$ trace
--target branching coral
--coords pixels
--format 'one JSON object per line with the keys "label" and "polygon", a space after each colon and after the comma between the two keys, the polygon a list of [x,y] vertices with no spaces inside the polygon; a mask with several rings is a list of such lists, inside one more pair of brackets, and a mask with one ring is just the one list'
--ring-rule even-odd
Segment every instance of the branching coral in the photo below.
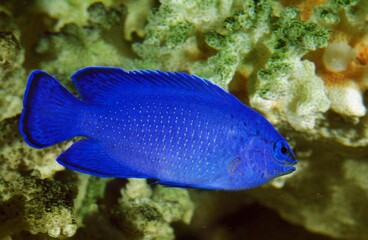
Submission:
{"label": "branching coral", "polygon": [[271,111],[270,117],[276,113],[277,119],[286,119],[295,129],[303,130],[314,128],[316,119],[321,118],[320,114],[327,111],[330,103],[325,94],[322,81],[315,75],[313,63],[306,61],[301,61],[301,57],[309,51],[317,49],[326,46],[328,39],[328,34],[327,29],[321,28],[312,23],[300,21],[298,12],[294,9],[287,8],[281,11],[279,18],[274,21],[271,29],[273,36],[266,43],[271,52],[269,59],[264,68],[258,71],[254,92],[251,96],[251,103],[257,108],[265,112]]}
{"label": "branching coral", "polygon": [[[137,68],[157,68],[167,70],[175,70],[190,71],[206,77],[214,77],[213,74],[204,74],[206,71],[211,73],[211,69],[203,64],[197,67],[193,67],[193,63],[202,58],[207,58],[207,56],[201,52],[201,40],[205,32],[222,24],[223,20],[231,14],[231,8],[235,1],[226,1],[222,0],[214,1],[199,1],[195,0],[185,1],[166,0],[161,2],[161,6],[148,17],[148,23],[145,28],[145,37],[143,42],[133,44],[133,49],[139,56],[141,60],[136,62]],[[229,82],[229,77],[222,82],[212,79],[226,88],[225,80]]]}

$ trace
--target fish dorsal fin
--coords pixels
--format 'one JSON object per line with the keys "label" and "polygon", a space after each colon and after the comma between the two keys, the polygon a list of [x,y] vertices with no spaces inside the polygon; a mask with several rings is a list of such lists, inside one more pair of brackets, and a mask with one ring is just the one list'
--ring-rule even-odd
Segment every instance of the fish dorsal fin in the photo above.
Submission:
{"label": "fish dorsal fin", "polygon": [[87,67],[78,71],[71,77],[76,86],[81,97],[85,102],[94,103],[102,103],[112,95],[119,94],[125,91],[133,90],[134,92],[147,91],[157,92],[161,89],[185,89],[202,93],[206,93],[221,97],[235,100],[236,98],[218,86],[202,78],[182,72],[165,72],[157,70],[126,71],[120,68],[106,67]]}

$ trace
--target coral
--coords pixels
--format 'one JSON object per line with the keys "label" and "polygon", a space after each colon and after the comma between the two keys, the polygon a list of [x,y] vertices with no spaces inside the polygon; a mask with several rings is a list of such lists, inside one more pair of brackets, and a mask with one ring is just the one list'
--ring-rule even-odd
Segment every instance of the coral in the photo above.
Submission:
{"label": "coral", "polygon": [[[225,83],[228,84],[236,71],[242,72],[245,78],[249,78],[249,88],[250,102],[252,106],[267,114],[268,118],[276,124],[276,119],[286,119],[295,129],[302,130],[310,129],[314,127],[316,119],[320,118],[322,113],[327,111],[330,103],[324,92],[323,82],[315,74],[313,65],[305,61],[301,61],[301,57],[309,51],[325,46],[328,41],[328,34],[327,29],[319,27],[312,23],[305,23],[300,20],[297,10],[289,8],[280,11],[280,17],[274,16],[271,6],[267,4],[267,1],[256,4],[250,1],[244,5],[244,10],[238,11],[234,16],[225,19],[226,34],[214,33],[208,34],[206,40],[209,45],[219,50],[217,54],[208,59],[209,69],[226,79]],[[214,64],[216,69],[210,69]]]}
{"label": "coral", "polygon": [[[85,210],[82,218],[80,214],[82,212],[78,209],[76,214],[83,219],[84,228],[79,229],[76,235],[76,239],[174,239],[174,233],[170,223],[182,221],[186,223],[190,222],[194,211],[194,207],[187,190],[183,189],[168,188],[160,186],[154,188],[146,183],[146,180],[138,179],[129,179],[127,185],[121,185],[121,180],[106,180],[98,178],[86,176],[78,177],[82,182],[82,187],[78,188],[81,193],[77,197],[75,209],[82,208],[86,209]],[[102,194],[101,193],[112,187],[119,193],[119,187],[121,190],[119,196],[113,192]]]}
{"label": "coral", "polygon": [[20,80],[25,78],[25,73],[22,64],[24,60],[24,52],[21,48],[17,36],[19,39],[19,31],[10,14],[6,9],[0,9],[0,80],[0,105],[1,107],[0,120],[4,119],[4,118],[13,116],[21,110],[22,99],[21,98],[25,86],[25,82]]}
{"label": "coral", "polygon": [[[90,25],[87,27],[81,27],[73,23],[64,26],[59,33],[46,35],[41,38],[36,49],[37,53],[41,54],[42,58],[49,60],[41,62],[40,67],[53,73],[69,76],[78,69],[86,66],[95,65],[100,65],[123,66],[127,68],[131,67],[131,63],[124,57],[124,43],[118,43],[122,45],[111,44],[107,39],[103,37],[107,34],[111,36],[113,42],[122,37],[122,32],[116,32],[116,26],[119,25],[122,17],[122,9],[108,9],[99,2],[90,6],[87,11]],[[96,15],[100,16],[97,19]]]}
{"label": "coral", "polygon": [[[299,18],[298,12],[295,9],[287,8],[280,11],[280,17],[273,20],[269,30],[264,28],[264,35],[260,38],[262,42],[256,51],[249,52],[251,56],[245,58],[248,60],[247,65],[239,66],[240,69],[244,68],[244,72],[249,72],[249,67],[254,63],[250,62],[255,59],[264,64],[264,67],[257,66],[254,70],[256,74],[250,72],[250,102],[252,106],[267,114],[268,118],[276,123],[278,119],[287,120],[295,129],[300,130],[312,129],[315,125],[315,120],[321,118],[321,113],[328,111],[330,102],[324,92],[323,82],[314,74],[314,67],[312,63],[305,61],[301,61],[301,57],[309,51],[317,49],[326,46],[328,39],[328,34],[327,30],[309,22],[304,23]],[[270,11],[267,16],[262,18],[271,21]],[[257,35],[262,32],[256,29]],[[262,56],[257,56],[260,51]],[[271,36],[267,33],[271,30]]]}
{"label": "coral", "polygon": [[298,1],[292,0],[284,0],[282,1],[281,1],[284,7],[291,7],[298,8],[300,11],[301,20],[304,21],[308,20],[313,14],[313,10],[317,7],[327,2],[327,0],[302,0]]}
{"label": "coral", "polygon": [[18,131],[18,120],[19,116],[15,116],[15,117],[4,120],[0,122],[0,147],[1,151],[0,156],[0,167],[1,177],[6,181],[11,181],[18,178],[23,174],[35,170],[39,172],[41,178],[51,178],[57,172],[61,171],[65,168],[58,164],[55,160],[59,153],[65,150],[70,144],[70,142],[57,145],[50,148],[40,150],[31,148],[26,145],[22,137]]}
{"label": "coral", "polygon": [[78,174],[78,193],[74,201],[74,208],[76,219],[78,226],[83,225],[83,222],[87,216],[98,213],[98,207],[96,199],[102,199],[104,196],[104,192],[106,188],[106,185],[111,179],[101,178],[82,174]]}
{"label": "coral", "polygon": [[72,212],[74,188],[57,181],[43,180],[36,176],[29,177],[20,177],[10,182],[0,179],[1,192],[0,205],[0,239],[6,236],[10,236],[18,234],[22,231],[28,231],[33,234],[46,233],[52,237],[66,236],[70,237],[74,235],[77,229]]}
{"label": "coral", "polygon": [[323,50],[314,54],[310,58],[317,66],[316,72],[324,81],[327,95],[331,101],[331,109],[343,116],[353,118],[361,117],[365,115],[366,111],[363,100],[363,94],[368,86],[365,82],[367,67],[365,63],[366,54],[365,51],[367,44],[367,28],[365,27],[368,20],[365,15],[368,11],[363,1],[347,1],[343,3],[336,1],[330,1],[316,9],[314,19],[329,27],[332,33],[330,44]]}
{"label": "coral", "polygon": [[314,9],[314,14],[312,17],[312,19],[322,25],[330,26],[328,27],[332,28],[339,25],[344,27],[344,31],[351,32],[355,34],[367,31],[367,27],[365,23],[367,23],[368,19],[366,12],[368,11],[368,8],[365,1],[357,0],[350,0],[344,1],[334,0],[330,0],[321,6]]}
{"label": "coral", "polygon": [[368,68],[365,63],[366,55],[365,50],[367,45],[366,41],[367,35],[363,39],[359,39],[354,49],[349,42],[354,42],[354,40],[348,41],[344,39],[343,41],[339,40],[334,41],[324,50],[321,64],[317,58],[315,61],[318,67],[317,71],[324,81],[328,95],[331,101],[331,109],[342,115],[352,117],[361,117],[365,115],[366,111],[363,101],[363,93],[368,87],[364,80],[365,79]]}
{"label": "coral", "polygon": [[[231,12],[231,7],[234,1],[199,1],[195,0],[185,1],[166,0],[161,2],[159,9],[148,16],[148,22],[144,29],[145,37],[143,43],[133,43],[133,50],[138,54],[141,60],[135,62],[136,67],[145,69],[150,68],[157,68],[165,70],[176,70],[189,71],[200,75],[213,77],[213,74],[209,75],[203,74],[203,70],[204,65],[194,68],[192,65],[195,60],[207,57],[200,51],[200,35],[222,23],[222,22]],[[225,82],[214,81],[226,88]],[[211,72],[212,68],[207,71]],[[198,33],[198,38],[195,33]]]}
{"label": "coral", "polygon": [[113,210],[108,210],[107,214],[116,227],[122,230],[125,236],[129,239],[174,239],[174,234],[172,229],[169,224],[174,221],[182,221],[189,223],[193,214],[194,207],[186,190],[182,189],[167,188],[162,186],[158,186],[153,190],[147,185],[145,180],[137,179],[130,179],[125,189],[121,191],[122,196],[119,200],[119,204]]}
{"label": "coral", "polygon": [[127,9],[127,14],[126,19],[124,23],[124,37],[127,41],[131,41],[132,39],[132,34],[136,34],[140,37],[144,37],[145,33],[144,28],[148,14],[151,12],[151,9],[154,3],[153,0],[128,0],[124,3]]}
{"label": "coral", "polygon": [[89,18],[89,15],[87,11],[87,8],[94,3],[99,2],[103,3],[105,5],[109,6],[113,4],[115,0],[104,0],[100,1],[92,0],[84,1],[86,0],[71,0],[52,2],[45,0],[36,0],[34,5],[37,10],[41,12],[47,13],[50,17],[56,19],[56,23],[54,27],[56,31],[59,30],[66,25],[72,23],[76,24],[79,26],[85,26]]}
{"label": "coral", "polygon": [[[71,237],[75,239],[173,239],[177,236],[182,239],[193,238],[193,232],[196,239],[239,239],[264,233],[285,229],[285,239],[367,239],[368,233],[364,227],[368,223],[366,205],[368,193],[366,177],[368,136],[367,96],[368,76],[368,6],[364,0],[300,0],[296,1],[250,0],[183,1],[171,0],[123,0],[84,1],[76,0],[47,1],[43,0],[29,1],[27,8],[8,0],[0,2],[0,176],[0,239],[38,239]],[[295,173],[252,191],[233,193],[179,189],[147,184],[145,180],[103,179],[66,170],[55,161],[57,155],[71,145],[71,141],[46,149],[36,150],[27,146],[18,132],[18,118],[22,105],[22,97],[28,73],[34,68],[49,71],[69,87],[72,83],[68,78],[76,70],[89,65],[110,65],[131,69],[157,69],[190,72],[206,78],[233,92],[240,99],[265,115],[290,141],[300,162]]]}

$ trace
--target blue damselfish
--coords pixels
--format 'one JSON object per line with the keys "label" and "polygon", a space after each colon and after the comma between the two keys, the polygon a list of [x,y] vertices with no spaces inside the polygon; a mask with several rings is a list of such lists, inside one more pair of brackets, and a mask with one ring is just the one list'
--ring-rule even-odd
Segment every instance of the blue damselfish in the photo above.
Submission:
{"label": "blue damselfish", "polygon": [[274,178],[294,171],[295,157],[287,142],[263,116],[240,102],[232,95],[207,80],[181,72],[143,71],[126,71],[120,68],[100,67],[88,67],[78,71],[71,77],[78,90],[80,98],[75,97],[52,76],[41,70],[33,71],[29,78],[23,102],[24,107],[20,119],[20,131],[27,143],[34,148],[44,148],[78,136],[84,137],[65,151],[57,158],[58,162],[67,168],[101,177],[138,178],[149,178],[156,179],[158,183],[172,186],[230,190],[249,189],[265,183]]}

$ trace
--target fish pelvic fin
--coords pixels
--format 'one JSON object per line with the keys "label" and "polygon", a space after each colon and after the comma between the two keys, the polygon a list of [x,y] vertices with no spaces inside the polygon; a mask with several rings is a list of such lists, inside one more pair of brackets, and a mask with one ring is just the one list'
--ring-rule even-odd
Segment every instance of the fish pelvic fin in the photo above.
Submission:
{"label": "fish pelvic fin", "polygon": [[32,72],[29,77],[23,100],[23,110],[20,118],[19,125],[20,132],[23,136],[25,141],[31,146],[37,148],[44,148],[74,137],[79,134],[75,125],[76,112],[82,103],[65,88],[51,75],[41,70],[37,70]]}

